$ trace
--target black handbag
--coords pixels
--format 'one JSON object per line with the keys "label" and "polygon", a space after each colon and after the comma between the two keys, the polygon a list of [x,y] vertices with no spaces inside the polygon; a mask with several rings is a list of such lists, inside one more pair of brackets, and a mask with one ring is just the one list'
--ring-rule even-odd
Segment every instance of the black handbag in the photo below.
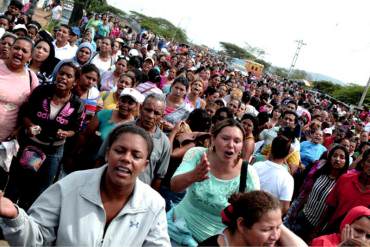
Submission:
{"label": "black handbag", "polygon": [[248,167],[248,162],[243,160],[241,168],[240,180],[239,187],[239,192],[241,193],[245,192],[246,188],[247,181]]}

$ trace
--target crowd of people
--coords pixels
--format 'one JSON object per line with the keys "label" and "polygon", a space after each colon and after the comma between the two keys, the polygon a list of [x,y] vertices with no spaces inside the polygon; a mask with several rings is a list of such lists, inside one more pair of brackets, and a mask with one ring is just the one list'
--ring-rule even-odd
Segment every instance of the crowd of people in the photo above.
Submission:
{"label": "crowd of people", "polygon": [[273,246],[370,246],[370,112],[366,107],[359,113],[326,96],[306,89],[299,83],[267,74],[260,77],[230,68],[224,57],[216,55],[205,48],[169,41],[147,30],[136,32],[129,26],[122,27],[120,19],[112,15],[88,13],[75,28],[56,22],[52,33],[47,32],[38,22],[23,18],[21,2],[13,0],[0,18],[0,29],[4,29],[0,42],[0,234],[11,246],[46,245],[75,246]]}

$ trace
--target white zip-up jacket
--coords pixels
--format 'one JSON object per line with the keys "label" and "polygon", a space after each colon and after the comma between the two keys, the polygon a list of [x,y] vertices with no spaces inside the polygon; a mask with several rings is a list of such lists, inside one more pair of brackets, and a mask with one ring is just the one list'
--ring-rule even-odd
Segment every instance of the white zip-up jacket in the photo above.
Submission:
{"label": "white zip-up jacket", "polygon": [[100,185],[106,166],[100,168],[75,172],[49,187],[35,202],[29,210],[29,216],[23,209],[19,208],[19,215],[14,219],[0,218],[0,225],[6,239],[11,246],[48,246],[52,245],[61,246],[133,246],[171,246],[167,230],[167,224],[164,199],[154,190],[149,186],[137,179],[132,196],[124,207],[105,230],[106,218],[100,194]]}

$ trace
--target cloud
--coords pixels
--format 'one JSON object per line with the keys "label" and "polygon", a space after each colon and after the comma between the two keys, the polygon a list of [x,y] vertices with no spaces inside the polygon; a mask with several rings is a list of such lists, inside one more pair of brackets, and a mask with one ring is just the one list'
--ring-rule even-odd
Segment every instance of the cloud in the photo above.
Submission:
{"label": "cloud", "polygon": [[245,42],[264,49],[268,55],[264,58],[278,66],[289,67],[293,58],[297,45],[295,40],[303,39],[307,45],[302,48],[295,68],[326,74],[346,82],[354,82],[364,85],[367,81],[370,71],[367,60],[370,56],[370,16],[367,12],[369,4],[364,0],[359,0],[355,2],[340,0],[310,0],[284,0],[280,1],[272,0],[261,0],[257,1],[243,0],[216,1],[204,0],[188,0],[184,1],[170,0],[128,0],[124,1],[116,0],[108,0],[109,3],[126,11],[133,10],[138,11],[150,16],[162,17],[186,30],[189,37],[195,43],[208,45],[213,48],[219,48],[219,41],[231,42],[243,46]]}

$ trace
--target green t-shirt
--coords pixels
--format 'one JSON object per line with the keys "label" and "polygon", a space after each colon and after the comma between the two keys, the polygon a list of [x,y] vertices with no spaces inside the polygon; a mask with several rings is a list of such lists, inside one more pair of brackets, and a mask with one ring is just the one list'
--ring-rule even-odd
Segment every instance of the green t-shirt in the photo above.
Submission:
{"label": "green t-shirt", "polygon": [[99,131],[101,134],[102,141],[103,140],[105,140],[113,129],[117,126],[117,124],[111,121],[113,110],[102,110],[97,113],[97,117],[99,121]]}
{"label": "green t-shirt", "polygon": [[[228,204],[228,199],[233,193],[238,192],[239,188],[240,176],[234,178],[229,180],[218,179],[209,172],[209,178],[201,182],[194,183],[189,187],[187,189],[187,193],[183,199],[175,208],[175,218],[183,217],[185,220],[188,228],[192,233],[193,237],[199,242],[219,233],[226,226],[222,224],[221,217],[221,212]],[[194,147],[187,151],[182,162],[176,171],[174,175],[175,176],[186,173],[194,169],[199,162],[203,154],[207,152],[207,148],[201,147]],[[247,191],[259,190],[260,187],[259,180],[256,170],[252,166],[248,166],[247,185]]]}

